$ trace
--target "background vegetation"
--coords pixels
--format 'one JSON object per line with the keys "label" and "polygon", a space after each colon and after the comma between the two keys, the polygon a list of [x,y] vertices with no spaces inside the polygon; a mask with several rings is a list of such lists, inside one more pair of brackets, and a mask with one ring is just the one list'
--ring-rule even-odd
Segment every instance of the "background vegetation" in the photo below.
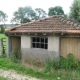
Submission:
{"label": "background vegetation", "polygon": [[[20,63],[15,63],[9,59],[8,59],[1,57],[0,58],[0,68],[5,69],[10,69],[8,70],[12,69],[18,72],[19,73],[35,77],[45,80],[45,79],[50,80],[59,80],[57,79],[66,80],[79,80],[80,78],[79,74],[80,76],[80,64],[78,60],[76,61],[76,59],[75,60],[74,55],[70,54],[65,58],[57,58],[54,60],[50,60],[48,57],[46,60],[45,66],[43,67],[36,67],[36,65],[34,66],[27,64],[29,63],[24,63],[24,65]],[[67,62],[64,62],[65,61],[63,60],[67,60]],[[74,62],[73,60],[73,57],[74,58]],[[59,62],[62,61],[63,61],[63,62]],[[76,62],[77,62],[78,63],[74,63]],[[64,64],[59,64],[62,63]],[[67,65],[69,66],[64,66]],[[73,61],[73,64],[72,62]],[[25,66],[26,65],[28,66]]]}
{"label": "background vegetation", "polygon": [[73,2],[70,9],[70,15],[69,15],[71,19],[73,19],[75,21],[80,22],[80,0],[73,0]]}
{"label": "background vegetation", "polygon": [[[47,11],[45,11],[41,8],[37,8],[33,9],[31,6],[19,7],[18,10],[13,12],[13,15],[11,19],[11,23],[19,24],[22,23],[30,22],[30,21],[39,19],[44,18],[48,16],[56,15],[60,15],[66,17],[68,17],[78,22],[80,22],[80,8],[79,10],[80,6],[80,0],[73,0],[72,4],[70,8],[70,13],[66,14],[65,13],[62,7],[58,5],[58,6],[53,7],[49,7],[48,9],[48,13],[45,12]],[[4,25],[5,27],[5,23],[8,19],[8,15],[4,12],[0,10],[0,23],[1,21]]]}

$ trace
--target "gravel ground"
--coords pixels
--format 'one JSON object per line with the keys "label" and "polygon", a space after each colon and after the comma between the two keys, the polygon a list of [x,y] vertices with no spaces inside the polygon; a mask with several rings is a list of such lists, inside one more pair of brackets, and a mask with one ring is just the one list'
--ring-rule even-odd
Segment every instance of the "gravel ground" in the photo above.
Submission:
{"label": "gravel ground", "polygon": [[6,70],[0,69],[0,76],[6,77],[10,80],[39,80],[41,79],[34,78],[24,75],[16,73],[14,70]]}

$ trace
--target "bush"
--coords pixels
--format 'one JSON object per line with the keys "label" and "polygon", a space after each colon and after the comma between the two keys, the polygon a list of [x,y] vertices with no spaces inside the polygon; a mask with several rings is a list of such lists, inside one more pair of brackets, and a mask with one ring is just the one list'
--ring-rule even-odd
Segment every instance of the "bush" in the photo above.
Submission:
{"label": "bush", "polygon": [[70,53],[71,54],[68,54],[63,63],[61,66],[65,69],[75,69],[79,66],[79,62],[75,57],[74,55]]}
{"label": "bush", "polygon": [[44,72],[46,72],[50,71],[52,66],[52,62],[49,56],[46,60],[44,70]]}
{"label": "bush", "polygon": [[6,58],[6,53],[5,53],[1,55],[2,58]]}
{"label": "bush", "polygon": [[73,54],[69,53],[66,58],[65,58],[61,56],[53,60],[49,59],[51,58],[46,59],[45,68],[44,67],[45,72],[47,72],[51,70],[52,68],[57,69],[80,69],[79,67],[80,63],[75,57]]}
{"label": "bush", "polygon": [[52,60],[52,66],[54,69],[58,69],[63,68],[63,64],[65,61],[65,57],[64,59],[61,55],[60,57],[55,58],[57,59]]}
{"label": "bush", "polygon": [[19,50],[16,49],[12,50],[12,51],[10,55],[10,59],[14,62],[19,62],[21,59],[21,51]]}

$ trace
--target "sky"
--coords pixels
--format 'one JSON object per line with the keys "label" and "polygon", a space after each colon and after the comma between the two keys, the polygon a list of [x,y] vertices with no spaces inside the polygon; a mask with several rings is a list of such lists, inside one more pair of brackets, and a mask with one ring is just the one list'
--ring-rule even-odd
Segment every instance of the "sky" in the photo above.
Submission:
{"label": "sky", "polygon": [[0,0],[0,10],[1,10],[7,14],[8,16],[8,21],[5,23],[10,23],[10,19],[12,18],[13,14],[13,12],[17,11],[19,7],[31,6],[33,9],[37,8],[41,8],[45,11],[48,12],[48,10],[50,7],[61,6],[63,9],[65,13],[69,13],[71,4],[72,4],[73,0]]}

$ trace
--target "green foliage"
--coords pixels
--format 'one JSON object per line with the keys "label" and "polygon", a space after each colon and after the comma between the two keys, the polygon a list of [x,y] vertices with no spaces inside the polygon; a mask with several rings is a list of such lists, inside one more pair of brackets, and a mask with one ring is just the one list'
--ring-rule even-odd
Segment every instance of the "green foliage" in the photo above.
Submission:
{"label": "green foliage", "polygon": [[64,12],[61,6],[56,6],[54,7],[50,7],[49,10],[48,14],[49,16],[56,15],[64,15]]}
{"label": "green foliage", "polygon": [[52,64],[52,62],[49,56],[46,60],[45,65],[44,72],[47,72],[51,70]]}
{"label": "green foliage", "polygon": [[20,22],[22,23],[31,22],[30,19],[26,18],[22,18],[24,19]]}
{"label": "green foliage", "polygon": [[66,58],[64,60],[63,64],[61,66],[65,69],[75,69],[79,66],[79,62],[77,59],[76,60],[74,55],[70,53],[71,54],[68,54]]}
{"label": "green foliage", "polygon": [[14,12],[13,17],[11,20],[11,22],[16,22],[16,24],[20,23],[24,23],[29,22],[33,19],[34,19],[35,15],[35,13],[32,8],[33,7],[28,6],[30,7],[27,6],[25,7],[19,7],[17,11]]}
{"label": "green foliage", "polygon": [[[19,73],[31,76],[39,78],[41,78],[41,80],[54,80],[52,79],[57,80],[58,80],[59,77],[60,79],[61,80],[77,80],[75,79],[79,80],[80,78],[80,70],[76,71],[76,69],[74,70],[66,70],[62,69],[58,70],[54,69],[51,74],[51,72],[49,73],[44,73],[44,72],[39,70],[37,71],[31,68],[24,67],[19,64],[17,64],[9,60],[10,59],[2,58],[0,56],[0,68],[5,69],[3,70],[8,69],[10,69],[8,70],[12,69],[18,72]],[[80,67],[80,66],[79,65],[79,67]],[[1,80],[1,79],[0,78],[0,80]]]}
{"label": "green foliage", "polygon": [[0,38],[5,38],[5,40],[3,40],[3,45],[6,45],[6,38],[5,34],[0,33]]}
{"label": "green foliage", "polygon": [[60,69],[63,62],[64,62],[64,58],[62,56],[57,58],[53,60],[52,61],[52,67],[55,69]]}
{"label": "green foliage", "polygon": [[47,15],[47,14],[44,10],[40,8],[36,8],[35,11],[36,14],[35,19],[45,18]]}
{"label": "green foliage", "polygon": [[70,69],[68,70],[75,69],[80,69],[78,66],[80,65],[80,62],[76,59],[74,55],[70,53],[71,54],[68,54],[66,58],[61,57],[63,56],[57,58],[53,60],[50,59],[50,58],[46,60],[45,66],[44,71],[45,69],[45,72],[51,71],[51,69]]}
{"label": "green foliage", "polygon": [[10,61],[11,60],[9,60],[5,58],[0,58],[0,68],[7,69],[12,69],[17,71],[17,72],[25,74],[31,76],[39,78],[41,78],[45,79],[47,76],[47,78],[51,75],[45,74],[43,72],[39,72],[29,68],[24,67],[20,65]]}
{"label": "green foliage", "polygon": [[5,21],[6,22],[8,17],[7,14],[2,11],[0,11],[0,22],[3,22],[5,25]]}
{"label": "green foliage", "polygon": [[43,9],[39,8],[36,8],[34,11],[31,6],[27,6],[25,7],[19,7],[18,10],[13,13],[13,18],[11,20],[12,24],[14,22],[16,22],[16,24],[21,23],[26,23],[32,21],[30,20],[35,20],[46,17],[47,14],[46,13]]}
{"label": "green foliage", "polygon": [[5,29],[4,31],[4,26],[2,25],[0,25],[0,33],[4,33]]}
{"label": "green foliage", "polygon": [[73,0],[73,2],[70,9],[70,18],[78,22],[80,22],[80,0]]}
{"label": "green foliage", "polygon": [[13,62],[15,62],[15,63],[20,61],[21,59],[21,51],[16,49],[17,48],[13,49],[11,53],[10,52],[10,57]]}
{"label": "green foliage", "polygon": [[6,53],[3,53],[0,57],[2,58],[6,58]]}
{"label": "green foliage", "polygon": [[65,19],[66,18],[69,18],[69,14],[64,14]]}
{"label": "green foliage", "polygon": [[10,80],[8,78],[1,76],[0,75],[0,80]]}
{"label": "green foliage", "polygon": [[0,38],[6,38],[5,34],[0,33]]}

